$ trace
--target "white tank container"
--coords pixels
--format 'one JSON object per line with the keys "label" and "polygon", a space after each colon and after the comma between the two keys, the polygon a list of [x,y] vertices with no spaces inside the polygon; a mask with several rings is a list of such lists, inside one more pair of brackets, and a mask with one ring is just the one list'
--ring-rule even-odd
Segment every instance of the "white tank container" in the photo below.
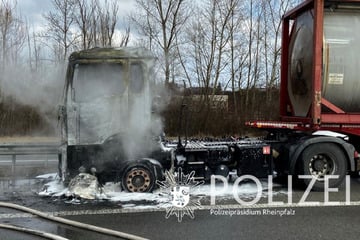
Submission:
{"label": "white tank container", "polygon": [[[323,55],[323,64],[322,73],[323,77],[322,86],[322,97],[329,101],[346,112],[360,112],[360,10],[352,10],[338,9],[336,10],[326,10],[324,14],[324,30],[323,47],[322,51]],[[313,34],[313,19],[312,10],[299,15],[292,30],[289,48],[289,55],[288,92],[295,116],[300,116],[305,117],[308,113],[312,102],[311,95],[312,90]],[[322,110],[327,112],[327,109]]]}

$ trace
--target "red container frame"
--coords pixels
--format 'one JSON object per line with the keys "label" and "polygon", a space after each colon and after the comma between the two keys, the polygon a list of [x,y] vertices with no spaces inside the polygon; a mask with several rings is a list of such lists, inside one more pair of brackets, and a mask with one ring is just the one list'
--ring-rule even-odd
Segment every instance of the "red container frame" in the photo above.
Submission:
{"label": "red container frame", "polygon": [[[322,97],[322,67],[323,33],[324,3],[360,4],[360,0],[327,1],[323,0],[306,0],[295,8],[286,13],[283,17],[282,22],[282,43],[280,95],[280,121],[259,121],[249,122],[248,125],[259,128],[279,128],[283,129],[286,128],[311,131],[322,130],[330,130],[360,136],[360,113],[346,112],[329,101]],[[288,109],[292,109],[290,98],[288,92],[288,80],[289,48],[291,33],[291,21],[293,21],[301,14],[309,10],[313,11],[314,20],[313,24],[313,63],[312,78],[311,105],[307,117],[302,117],[296,116]],[[331,111],[325,113],[321,112],[322,106],[326,107]]]}

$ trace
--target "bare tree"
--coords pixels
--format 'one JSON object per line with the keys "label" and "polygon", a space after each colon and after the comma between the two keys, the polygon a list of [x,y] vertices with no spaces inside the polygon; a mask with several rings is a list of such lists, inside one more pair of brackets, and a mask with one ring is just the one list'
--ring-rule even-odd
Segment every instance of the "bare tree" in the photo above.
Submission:
{"label": "bare tree", "polygon": [[292,1],[288,0],[284,0],[278,1],[270,0],[265,2],[263,6],[264,10],[263,11],[265,16],[264,21],[265,28],[264,29],[264,53],[266,64],[266,80],[267,98],[267,102],[271,102],[272,98],[271,97],[270,90],[277,86],[277,84],[279,81],[279,71],[281,48],[280,42],[281,34],[281,16],[291,7]]}
{"label": "bare tree", "polygon": [[72,28],[74,21],[74,9],[75,4],[73,0],[52,0],[54,10],[47,13],[43,15],[47,22],[47,32],[45,35],[45,37],[54,41],[53,46],[53,50],[58,61],[65,61],[68,56],[71,48],[77,37]]}
{"label": "bare tree", "polygon": [[125,33],[121,36],[121,39],[119,45],[120,47],[127,46],[129,42],[130,38],[130,27],[128,27],[125,29]]}
{"label": "bare tree", "polygon": [[[263,65],[264,63],[261,58],[261,50],[263,47],[263,30],[262,30],[264,26],[262,23],[263,15],[264,17],[263,12],[261,7],[261,3],[257,5],[256,14],[256,19],[255,17],[256,24],[255,33],[254,31],[255,42],[253,54],[253,63],[251,64],[253,67],[252,72],[250,72],[252,80],[251,79],[252,85],[251,84],[252,91],[252,98],[250,112],[255,113],[256,109],[259,105],[256,100],[257,95],[258,95],[257,91],[253,91],[259,87],[261,87],[261,79],[262,81],[261,75],[263,71]],[[249,91],[248,90],[247,93],[247,97],[249,93]]]}
{"label": "bare tree", "polygon": [[130,35],[130,28],[126,26],[124,33],[119,36],[119,40],[117,42],[115,38],[116,27],[118,22],[118,18],[119,6],[117,0],[107,0],[103,1],[93,0],[89,1],[85,0],[75,0],[76,9],[74,13],[74,19],[76,27],[80,29],[81,35],[81,49],[87,49],[93,47],[110,47],[114,45],[121,46],[125,46],[128,44]]}
{"label": "bare tree", "polygon": [[176,37],[189,16],[186,11],[185,4],[185,0],[176,0],[172,1],[158,0],[147,1],[149,0],[136,0],[137,5],[142,12],[132,16],[131,19],[139,29],[141,33],[147,36],[149,40],[149,48],[154,51],[154,44],[161,49],[161,54],[164,61],[164,81],[166,86],[170,84],[172,58],[176,49]]}
{"label": "bare tree", "polygon": [[74,19],[78,28],[80,29],[81,35],[81,48],[83,49],[87,49],[91,47],[94,40],[93,39],[91,28],[92,28],[91,21],[94,16],[96,7],[97,6],[93,0],[89,3],[89,1],[85,0],[75,0],[76,12],[74,12]]}
{"label": "bare tree", "polygon": [[0,5],[0,70],[0,102],[2,102],[4,97],[3,90],[5,79],[9,71],[11,66],[18,64],[20,58],[20,54],[26,41],[26,27],[20,16],[16,12],[16,2],[4,0],[1,0]]}
{"label": "bare tree", "polygon": [[230,50],[229,48],[230,61],[229,80],[225,87],[226,90],[228,83],[231,83],[231,87],[232,95],[234,103],[234,107],[235,119],[237,119],[238,115],[239,104],[238,97],[240,97],[236,92],[237,90],[240,94],[240,88],[242,84],[242,73],[245,66],[245,61],[248,55],[245,50],[245,46],[244,42],[239,39],[243,39],[242,27],[244,20],[242,9],[241,1],[236,0],[229,1],[230,6],[234,6],[230,10],[231,17],[229,22],[227,26],[228,31],[230,35]]}
{"label": "bare tree", "polygon": [[[32,56],[30,60],[32,62],[34,62],[34,64],[31,68],[37,71],[42,66],[41,61],[41,56],[42,50],[41,52],[42,46],[41,42],[39,39],[38,41],[39,37],[34,31],[32,34],[32,42],[33,43],[29,43],[29,51],[33,50],[32,51]],[[31,39],[29,40],[30,42],[31,40]]]}
{"label": "bare tree", "polygon": [[25,24],[21,19],[21,17],[16,14],[16,2],[2,0],[0,3],[0,39],[1,47],[0,51],[1,53],[0,60],[2,68],[9,64],[13,64],[18,61],[20,52],[22,49],[26,40],[26,28]]}
{"label": "bare tree", "polygon": [[0,29],[1,39],[2,51],[1,58],[2,66],[5,67],[7,56],[9,41],[9,34],[11,25],[13,21],[13,8],[15,8],[8,3],[8,2],[3,1],[1,2],[0,11]]}
{"label": "bare tree", "polygon": [[248,29],[249,33],[248,40],[248,68],[247,79],[246,90],[245,105],[246,107],[249,103],[249,91],[251,84],[251,79],[252,73],[251,75],[252,67],[252,60],[253,40],[253,7],[254,3],[253,0],[250,0],[249,13],[249,18]]}
{"label": "bare tree", "polygon": [[97,11],[98,9],[99,25],[99,38],[101,46],[112,46],[113,38],[117,21],[117,16],[119,8],[117,1],[113,1],[109,4],[110,3],[106,0],[105,1],[104,8],[102,8],[98,6]]}
{"label": "bare tree", "polygon": [[[239,17],[238,5],[240,1],[232,0],[234,1],[213,1],[203,2],[198,4],[193,15],[197,18],[192,20],[185,33],[188,37],[188,46],[184,46],[184,49],[180,55],[183,60],[181,61],[187,68],[187,77],[192,77],[192,82],[200,87],[201,100],[199,109],[201,118],[201,123],[199,127],[203,130],[207,128],[211,123],[209,116],[213,116],[213,108],[214,95],[219,93],[229,75],[229,69],[232,63],[231,53],[231,42],[234,37],[235,26],[230,26],[232,21]],[[235,47],[232,49],[235,51]]]}
{"label": "bare tree", "polygon": [[237,1],[230,1],[226,2],[216,1],[212,1],[206,8],[200,7],[198,18],[196,21],[193,21],[192,27],[188,30],[192,49],[194,53],[192,57],[195,66],[196,76],[204,91],[204,95],[215,95],[215,87],[219,85],[220,81],[224,78],[226,72],[225,69],[231,64],[229,54],[229,45],[231,41],[231,33],[228,28],[232,18]]}

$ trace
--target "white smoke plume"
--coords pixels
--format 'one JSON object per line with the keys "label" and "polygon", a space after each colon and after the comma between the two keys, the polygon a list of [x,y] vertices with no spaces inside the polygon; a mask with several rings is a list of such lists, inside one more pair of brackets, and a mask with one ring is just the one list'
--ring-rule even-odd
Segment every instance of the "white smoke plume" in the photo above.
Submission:
{"label": "white smoke plume", "polygon": [[[114,148],[120,148],[128,160],[146,157],[156,146],[156,142],[155,138],[162,134],[163,128],[161,117],[153,111],[153,100],[157,97],[157,112],[165,104],[160,104],[158,95],[161,90],[155,89],[153,83],[155,79],[150,72],[154,64],[149,59],[148,53],[136,52],[127,49],[129,56],[144,60],[139,68],[134,65],[130,73],[126,72],[126,66],[119,63],[97,63],[93,65],[89,65],[82,63],[74,67],[74,76],[72,86],[69,85],[67,96],[69,101],[66,104],[67,111],[68,137],[69,145],[77,145],[98,144],[105,143],[115,135],[120,138],[121,143],[114,146]],[[116,152],[116,149],[106,150],[109,152]]]}
{"label": "white smoke plume", "polygon": [[15,102],[24,106],[29,106],[37,111],[41,116],[43,120],[55,130],[57,125],[56,115],[58,105],[62,94],[64,79],[64,65],[48,65],[42,65],[42,67],[36,71],[21,65],[14,66],[16,65],[7,66],[1,71],[0,84],[0,100],[3,104],[7,104],[6,100],[10,98]]}

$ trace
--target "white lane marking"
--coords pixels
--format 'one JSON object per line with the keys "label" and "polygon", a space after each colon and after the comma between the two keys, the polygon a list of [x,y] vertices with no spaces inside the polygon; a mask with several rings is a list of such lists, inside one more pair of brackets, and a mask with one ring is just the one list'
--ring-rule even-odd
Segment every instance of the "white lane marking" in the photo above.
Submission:
{"label": "white lane marking", "polygon": [[[339,206],[343,207],[352,206],[360,206],[360,201],[355,201],[353,202],[346,202],[324,203],[298,203],[274,205],[265,204],[243,205],[236,204],[222,205],[204,205],[199,208],[194,208],[195,212],[197,210],[226,209],[253,209],[276,208],[295,208],[318,207],[335,207]],[[140,208],[138,206],[133,208],[108,209],[94,210],[84,210],[68,211],[64,211],[46,212],[46,214],[53,216],[67,216],[90,215],[103,215],[110,214],[133,213],[138,213],[159,212],[167,210],[163,207],[152,207]],[[21,218],[26,218],[37,217],[33,215],[26,213],[4,213],[0,215],[0,219]]]}

